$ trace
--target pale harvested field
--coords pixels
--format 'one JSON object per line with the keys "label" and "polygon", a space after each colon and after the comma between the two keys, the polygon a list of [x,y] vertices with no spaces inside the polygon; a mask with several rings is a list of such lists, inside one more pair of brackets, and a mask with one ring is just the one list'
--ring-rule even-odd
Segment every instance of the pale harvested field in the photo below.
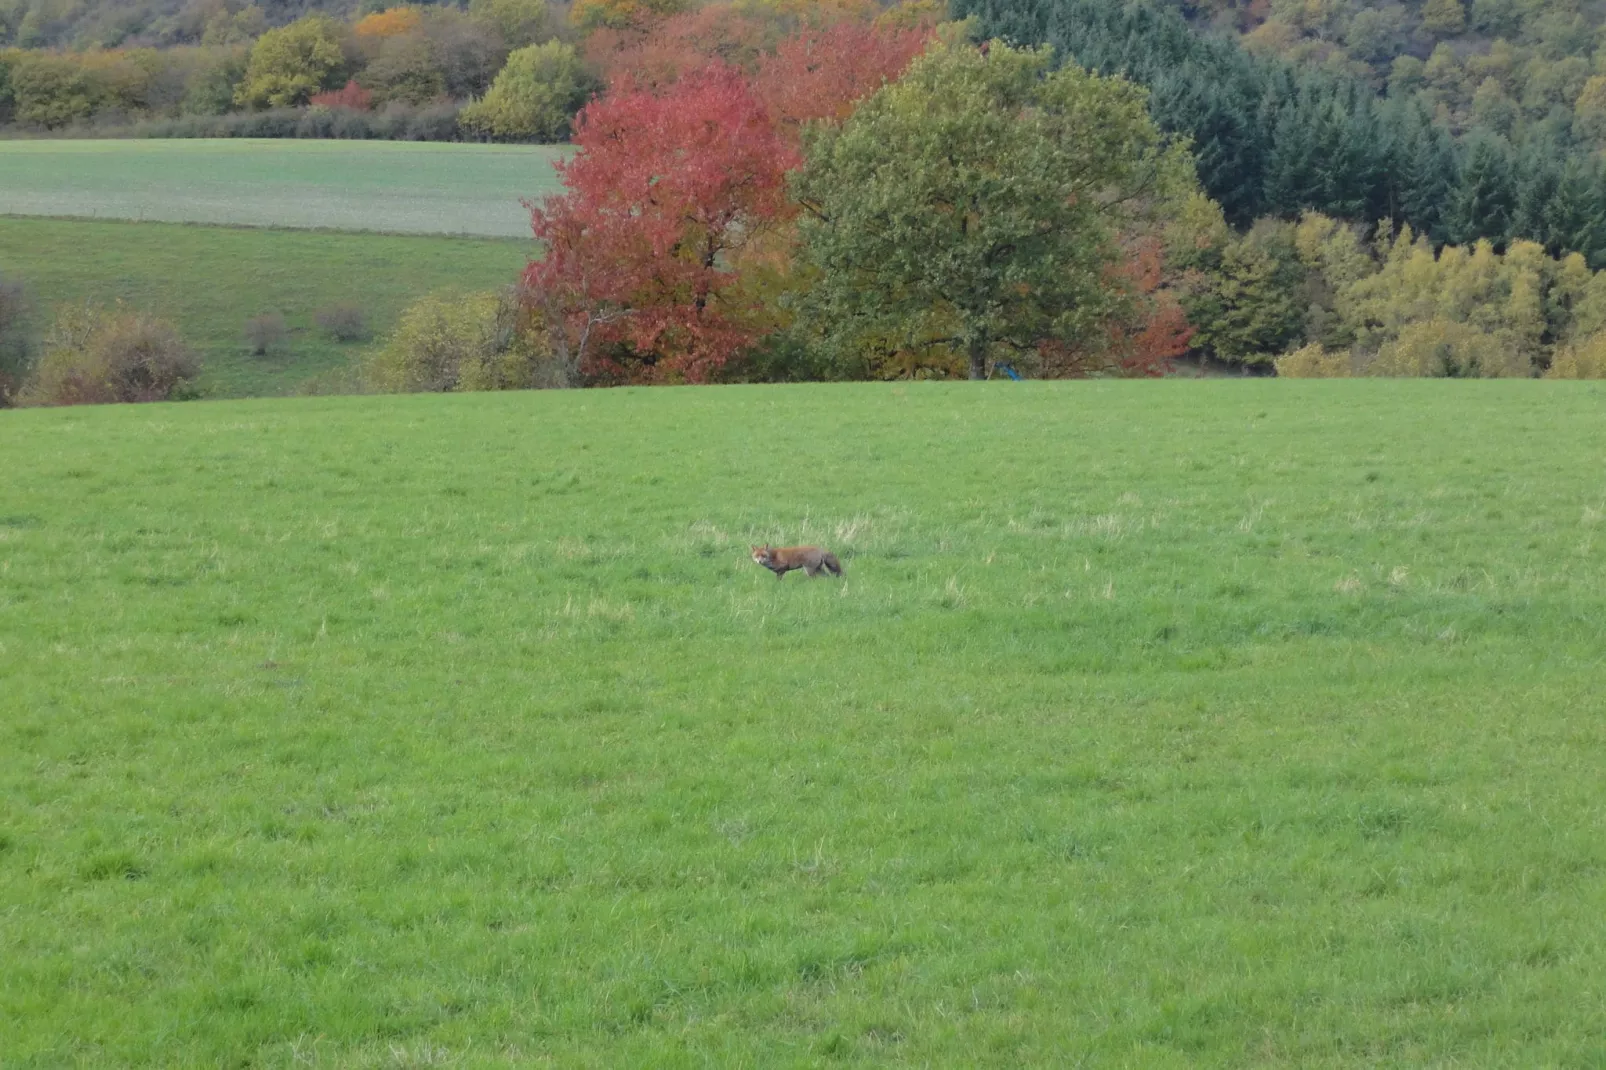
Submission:
{"label": "pale harvested field", "polygon": [[0,214],[505,237],[529,235],[529,216],[520,199],[537,198],[558,188],[552,165],[567,150],[563,147],[383,142],[193,139],[25,141],[0,143]]}

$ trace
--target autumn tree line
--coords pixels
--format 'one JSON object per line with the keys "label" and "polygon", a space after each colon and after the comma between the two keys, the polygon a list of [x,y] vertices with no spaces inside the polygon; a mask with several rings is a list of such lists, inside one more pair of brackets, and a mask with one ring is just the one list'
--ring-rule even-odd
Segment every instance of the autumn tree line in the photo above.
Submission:
{"label": "autumn tree line", "polygon": [[[989,0],[958,0],[966,19],[931,1],[815,0],[794,6],[727,0],[675,10],[631,9],[591,27],[584,45],[600,87],[571,121],[575,154],[561,166],[563,192],[529,207],[544,254],[501,294],[435,294],[417,303],[364,367],[365,386],[385,391],[847,379],[1134,376],[1221,371],[1292,376],[1606,377],[1606,280],[1589,245],[1473,226],[1464,185],[1488,139],[1468,143],[1436,115],[1366,95],[1354,75],[1300,71],[1277,59],[1250,55],[1226,37],[1200,38],[1172,13],[1129,7],[1107,20],[1109,55],[1084,44],[1075,61],[1027,16],[1050,9],[1038,0],[1017,0],[1013,23]],[[0,396],[41,404],[63,399],[40,384],[65,383],[83,397],[110,373],[78,373],[78,365],[185,368],[153,358],[167,334],[124,311],[120,333],[70,324],[53,332],[41,360],[0,371]],[[1394,152],[1393,114],[1446,161],[1445,196],[1434,204]],[[1267,127],[1224,119],[1238,90],[1268,93],[1288,109]],[[1173,63],[1151,68],[1120,62],[1119,40],[1174,48]],[[1166,78],[1193,72],[1192,113]],[[147,396],[141,371],[114,401]],[[1095,0],[1059,0],[1053,12],[1078,11]],[[1295,134],[1299,115],[1313,116],[1309,136]]]}
{"label": "autumn tree line", "polygon": [[[571,116],[600,84],[600,67],[582,54],[589,33],[635,11],[636,0],[581,0],[571,7],[538,0],[473,0],[464,5],[422,3],[377,8],[345,19],[316,9],[274,26],[269,16],[285,13],[283,3],[243,4],[235,0],[196,0],[160,19],[136,3],[124,16],[146,20],[115,47],[0,48],[0,124],[18,131],[156,136],[387,137],[420,140],[484,139],[549,142],[566,139]],[[7,31],[17,45],[48,37],[49,20],[36,17],[50,5],[34,3]],[[4,0],[0,0],[0,32],[7,29]]]}
{"label": "autumn tree line", "polygon": [[[985,19],[937,24],[906,7],[906,21],[840,19],[766,44],[732,29],[732,12],[713,5],[664,20],[622,55],[614,82],[580,114],[563,194],[532,208],[534,230],[547,249],[503,303],[486,300],[478,329],[433,301],[411,318],[375,363],[373,385],[383,389],[464,389],[500,386],[931,377],[1162,375],[1187,366],[1290,375],[1591,376],[1603,373],[1606,283],[1583,252],[1504,233],[1458,241],[1362,193],[1268,203],[1266,190],[1223,206],[1210,145],[1165,120],[1158,92],[1139,78],[1087,69],[1050,47],[988,34]],[[1343,169],[1331,169],[1320,192],[1339,190]],[[1353,81],[1341,84],[1350,101],[1364,100]]]}

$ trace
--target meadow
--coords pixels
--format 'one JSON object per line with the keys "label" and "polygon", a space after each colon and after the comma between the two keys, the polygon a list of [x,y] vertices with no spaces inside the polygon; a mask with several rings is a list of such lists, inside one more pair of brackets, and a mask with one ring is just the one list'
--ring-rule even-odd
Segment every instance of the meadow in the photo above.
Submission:
{"label": "meadow", "polygon": [[[512,284],[534,248],[532,241],[231,228],[172,224],[0,218],[0,276],[24,282],[35,306],[34,334],[44,334],[54,305],[94,300],[108,304],[120,299],[171,321],[202,359],[201,389],[211,397],[281,395],[299,390],[351,389],[365,344],[336,342],[316,326],[316,311],[338,302],[351,302],[365,311],[377,345],[393,327],[403,308],[425,293],[438,290],[484,291]],[[248,318],[274,310],[285,316],[289,333],[283,345],[262,356],[251,355],[242,330]]]}
{"label": "meadow", "polygon": [[552,164],[567,151],[562,146],[506,146],[404,142],[176,139],[172,140],[64,140],[8,141],[0,155],[0,215],[71,217],[520,238],[529,236],[529,218],[519,199],[537,199],[559,188]]}
{"label": "meadow", "polygon": [[[0,413],[8,480],[0,511],[0,1043],[6,1066],[125,1065],[1596,1066],[1606,1059],[1606,692],[1600,687],[1606,598],[1606,387],[1585,383],[1360,380],[818,385],[279,400]],[[843,556],[845,580],[776,579],[747,560],[750,542],[821,541]]]}

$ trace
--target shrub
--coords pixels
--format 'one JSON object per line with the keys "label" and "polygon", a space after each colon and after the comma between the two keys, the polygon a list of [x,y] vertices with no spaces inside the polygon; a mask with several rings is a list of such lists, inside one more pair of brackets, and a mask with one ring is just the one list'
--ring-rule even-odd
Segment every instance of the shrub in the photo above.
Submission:
{"label": "shrub", "polygon": [[32,355],[27,331],[30,305],[23,283],[0,276],[0,407],[10,406],[28,373]]}
{"label": "shrub", "polygon": [[129,136],[149,138],[327,138],[426,141],[454,141],[461,135],[457,125],[458,105],[447,101],[420,108],[394,101],[375,112],[359,112],[346,109],[276,109],[259,112],[222,115],[187,115],[176,118],[145,120],[128,127],[102,129],[97,136]]}
{"label": "shrub", "polygon": [[119,305],[110,310],[90,304],[61,308],[45,342],[43,358],[18,399],[20,404],[44,406],[173,400],[191,395],[189,387],[198,372],[198,362],[170,324]]}
{"label": "shrub", "polygon": [[315,321],[330,337],[340,342],[353,342],[366,340],[370,335],[366,312],[356,303],[342,302],[322,308],[315,313]]}
{"label": "shrub", "polygon": [[278,312],[268,312],[252,317],[246,321],[244,332],[246,341],[253,355],[264,356],[281,345],[287,336],[288,332],[284,316]]}
{"label": "shrub", "polygon": [[1594,334],[1576,343],[1559,349],[1545,375],[1546,379],[1606,379],[1606,331]]}
{"label": "shrub", "polygon": [[1350,352],[1346,350],[1328,351],[1318,343],[1312,343],[1276,359],[1274,365],[1278,377],[1291,378],[1344,378],[1353,376],[1353,364]]}
{"label": "shrub", "polygon": [[382,392],[433,392],[497,390],[559,385],[542,341],[542,333],[512,292],[466,295],[429,295],[406,309],[395,332],[365,368],[368,386]]}
{"label": "shrub", "polygon": [[1376,376],[1478,378],[1525,377],[1532,374],[1531,364],[1521,352],[1517,340],[1504,331],[1489,333],[1469,324],[1438,318],[1406,324],[1395,339],[1383,345],[1376,357],[1366,369],[1366,374]]}

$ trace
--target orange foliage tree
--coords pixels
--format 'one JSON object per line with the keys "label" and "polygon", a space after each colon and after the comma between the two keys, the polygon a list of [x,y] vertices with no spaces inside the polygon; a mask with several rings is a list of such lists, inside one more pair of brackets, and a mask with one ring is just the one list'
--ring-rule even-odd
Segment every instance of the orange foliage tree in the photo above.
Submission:
{"label": "orange foliage tree", "polygon": [[422,25],[422,17],[418,8],[411,6],[400,6],[370,14],[359,20],[353,27],[353,32],[360,36],[374,38],[385,38],[397,36],[417,30]]}

